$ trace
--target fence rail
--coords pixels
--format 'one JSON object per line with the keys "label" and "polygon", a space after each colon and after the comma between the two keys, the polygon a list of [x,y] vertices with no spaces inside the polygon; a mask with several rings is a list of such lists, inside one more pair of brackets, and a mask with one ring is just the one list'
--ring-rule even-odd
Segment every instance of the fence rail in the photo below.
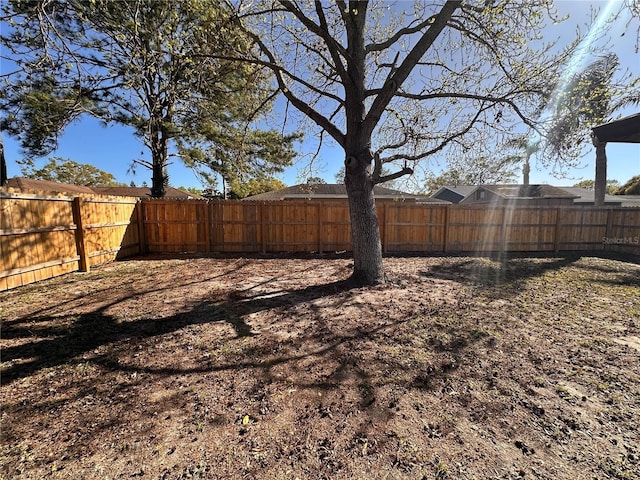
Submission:
{"label": "fence rail", "polygon": [[[346,202],[329,200],[268,202],[147,199],[141,201],[134,198],[91,196],[76,197],[43,195],[0,191],[0,291],[73,271],[87,271],[93,266],[118,258],[147,253],[245,253],[330,252],[351,250],[350,211]],[[640,255],[640,208],[538,207],[505,207],[489,208],[473,205],[436,205],[395,202],[379,202],[377,208],[383,251],[387,253],[434,253],[438,252],[485,253],[496,251],[558,252],[565,251],[607,251]]]}

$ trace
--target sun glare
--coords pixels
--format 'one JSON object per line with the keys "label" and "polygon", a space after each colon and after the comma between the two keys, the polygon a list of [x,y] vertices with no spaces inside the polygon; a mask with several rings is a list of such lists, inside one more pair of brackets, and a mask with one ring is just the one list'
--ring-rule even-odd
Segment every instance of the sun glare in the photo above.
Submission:
{"label": "sun glare", "polygon": [[[560,81],[553,92],[551,103],[542,114],[542,124],[552,120],[563,93],[569,88],[571,78],[578,72],[585,67],[592,58],[593,49],[592,48],[606,28],[608,23],[612,20],[615,14],[615,7],[620,5],[620,0],[609,0],[602,10],[600,11],[587,35],[584,38],[567,64]],[[534,145],[541,140],[539,133],[534,131],[530,137],[529,145]]]}

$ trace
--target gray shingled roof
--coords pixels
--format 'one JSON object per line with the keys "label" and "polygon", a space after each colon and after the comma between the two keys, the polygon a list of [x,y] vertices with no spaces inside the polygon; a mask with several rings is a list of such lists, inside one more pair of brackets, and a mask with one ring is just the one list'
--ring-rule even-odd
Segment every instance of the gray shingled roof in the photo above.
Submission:
{"label": "gray shingled roof", "polygon": [[448,190],[457,194],[464,198],[477,187],[474,185],[444,185],[437,189],[434,193],[430,195],[430,198],[435,198],[439,196],[444,190]]}
{"label": "gray shingled roof", "polygon": [[[574,199],[574,203],[579,205],[582,204],[594,204],[595,194],[594,190],[578,187],[558,187],[579,198]],[[626,206],[624,207],[633,206],[640,206],[640,196],[632,195],[611,195],[605,194],[604,204]]]}
{"label": "gray shingled roof", "polygon": [[560,188],[554,186],[543,184],[528,185],[512,184],[507,184],[503,185],[498,184],[494,185],[480,185],[473,190],[481,188],[488,190],[504,198],[576,198],[579,196],[570,193]]}
{"label": "gray shingled roof", "polygon": [[470,185],[447,185],[442,187],[442,188],[446,188],[452,191],[466,197],[468,194],[476,188],[476,186]]}

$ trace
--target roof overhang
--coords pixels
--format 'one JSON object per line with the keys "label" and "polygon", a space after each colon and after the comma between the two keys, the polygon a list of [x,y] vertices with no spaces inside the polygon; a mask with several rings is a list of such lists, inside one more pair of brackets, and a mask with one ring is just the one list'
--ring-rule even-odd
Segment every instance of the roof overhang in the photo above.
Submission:
{"label": "roof overhang", "polygon": [[636,113],[636,114],[626,117],[604,124],[592,128],[592,130],[597,137],[599,141],[604,142],[635,143],[640,143],[640,113]]}

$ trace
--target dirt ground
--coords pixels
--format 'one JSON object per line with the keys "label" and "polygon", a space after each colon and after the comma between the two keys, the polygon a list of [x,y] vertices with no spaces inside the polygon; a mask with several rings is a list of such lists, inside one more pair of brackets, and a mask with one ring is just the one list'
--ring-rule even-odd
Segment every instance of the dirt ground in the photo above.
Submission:
{"label": "dirt ground", "polygon": [[123,478],[182,479],[638,479],[640,474],[640,264],[626,261],[575,255],[530,258],[420,257],[384,259],[390,282],[373,288],[346,288],[339,282],[350,274],[349,258],[193,258],[147,257],[104,265],[87,274],[72,274],[0,294],[2,364],[0,477],[4,479],[118,479]]}

